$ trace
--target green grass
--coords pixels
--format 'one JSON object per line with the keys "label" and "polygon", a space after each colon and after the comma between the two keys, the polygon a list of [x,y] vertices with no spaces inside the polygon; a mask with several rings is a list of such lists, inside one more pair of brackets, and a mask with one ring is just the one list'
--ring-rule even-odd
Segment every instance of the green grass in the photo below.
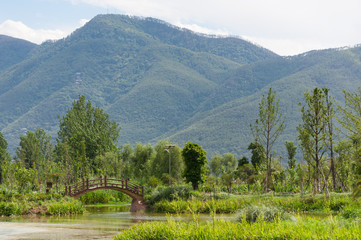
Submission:
{"label": "green grass", "polygon": [[20,194],[14,193],[0,194],[0,216],[25,215],[31,214],[48,215],[61,215],[80,214],[84,212],[84,208],[81,202],[72,198],[68,197],[63,197],[59,194],[51,194],[39,193],[35,192],[33,193]]}
{"label": "green grass", "polygon": [[234,213],[243,208],[250,205],[260,205],[276,207],[286,212],[300,213],[305,212],[332,212],[336,213],[345,208],[358,208],[360,205],[360,200],[355,200],[348,194],[332,194],[329,198],[325,198],[323,195],[299,197],[300,195],[279,196],[267,195],[230,195],[228,199],[219,199],[215,200],[201,196],[197,199],[183,200],[177,200],[169,201],[164,199],[159,202],[154,203],[151,207],[151,211],[162,213],[209,213],[213,212],[220,213]]}
{"label": "green grass", "polygon": [[185,222],[177,222],[171,219],[164,222],[147,222],[135,225],[115,236],[114,240],[119,240],[156,239],[205,239],[209,240],[216,239],[303,239],[359,239],[361,235],[361,225],[356,222],[342,220],[331,217],[324,220],[317,220],[310,218],[303,219],[298,217],[296,222],[288,221],[278,221],[269,222],[260,220],[253,223],[249,223],[245,221],[241,223],[224,220],[218,220],[202,223],[197,221]]}

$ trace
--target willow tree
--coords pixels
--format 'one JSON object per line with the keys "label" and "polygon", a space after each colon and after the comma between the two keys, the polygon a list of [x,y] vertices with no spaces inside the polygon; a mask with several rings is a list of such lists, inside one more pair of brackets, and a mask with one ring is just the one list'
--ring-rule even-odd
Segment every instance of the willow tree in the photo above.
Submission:
{"label": "willow tree", "polygon": [[265,153],[266,167],[266,175],[264,183],[264,191],[267,192],[269,187],[269,184],[271,180],[271,154],[272,148],[274,144],[280,135],[283,131],[285,127],[285,122],[284,118],[279,110],[279,99],[280,98],[276,99],[276,92],[270,88],[266,97],[264,94],[259,105],[259,118],[256,120],[254,125],[250,125],[252,133],[254,137],[256,142],[258,142],[264,146]]}
{"label": "willow tree", "polygon": [[300,146],[303,151],[304,157],[309,165],[313,168],[314,172],[313,179],[314,184],[313,193],[315,194],[320,191],[320,181],[321,173],[324,177],[323,171],[321,170],[323,157],[327,150],[327,132],[326,130],[328,117],[327,116],[327,109],[325,101],[325,95],[324,90],[319,88],[315,88],[311,93],[308,91],[304,93],[305,101],[303,105],[301,104],[302,123],[297,127],[299,133],[298,138],[300,141]]}

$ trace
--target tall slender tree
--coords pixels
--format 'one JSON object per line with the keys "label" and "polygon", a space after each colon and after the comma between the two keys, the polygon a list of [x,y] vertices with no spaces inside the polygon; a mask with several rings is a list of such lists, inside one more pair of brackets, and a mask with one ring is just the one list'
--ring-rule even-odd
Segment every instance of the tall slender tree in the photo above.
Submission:
{"label": "tall slender tree", "polygon": [[264,146],[265,151],[266,163],[266,175],[264,183],[264,191],[267,192],[269,188],[269,184],[271,180],[271,154],[272,148],[274,144],[280,135],[283,131],[285,127],[285,122],[284,118],[282,114],[279,110],[279,99],[276,99],[276,92],[270,88],[266,97],[264,94],[261,101],[259,104],[259,118],[256,120],[254,125],[250,125],[252,133],[256,141],[260,143]]}
{"label": "tall slender tree", "polygon": [[[333,125],[334,118],[336,114],[335,110],[333,106],[335,101],[333,97],[331,97],[329,93],[329,89],[325,88],[323,88],[323,90],[325,97],[326,115],[327,119],[326,128],[328,139],[327,143],[330,155],[330,172],[332,176],[333,191],[334,190],[335,191],[337,187],[336,183],[336,176],[337,174],[335,166],[334,145],[334,123]],[[328,180],[328,175],[327,178]]]}
{"label": "tall slender tree", "polygon": [[300,141],[300,146],[303,151],[304,157],[309,165],[314,169],[314,174],[313,178],[314,182],[314,189],[313,193],[315,194],[320,191],[320,178],[323,173],[321,169],[322,165],[322,161],[323,157],[327,150],[327,146],[326,144],[327,138],[327,134],[325,130],[327,121],[327,109],[325,103],[325,95],[323,90],[319,88],[315,88],[311,93],[308,91],[304,93],[305,101],[304,105],[300,104],[301,106],[302,122],[297,128],[299,133],[298,138]]}

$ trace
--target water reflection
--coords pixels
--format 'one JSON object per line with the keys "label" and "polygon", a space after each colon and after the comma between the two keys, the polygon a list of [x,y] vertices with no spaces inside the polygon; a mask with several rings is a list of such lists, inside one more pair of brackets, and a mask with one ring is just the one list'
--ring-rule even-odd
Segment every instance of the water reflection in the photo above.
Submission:
{"label": "water reflection", "polygon": [[[4,217],[0,217],[0,239],[85,239],[111,239],[121,231],[135,224],[146,221],[164,221],[171,217],[177,221],[187,221],[192,220],[195,216],[188,214],[172,215],[143,212],[131,213],[129,204],[126,206],[87,206],[85,213],[81,215],[65,216],[38,216]],[[200,221],[206,221],[211,219],[211,215],[206,214],[197,215]],[[233,218],[233,215],[217,215],[217,218]]]}

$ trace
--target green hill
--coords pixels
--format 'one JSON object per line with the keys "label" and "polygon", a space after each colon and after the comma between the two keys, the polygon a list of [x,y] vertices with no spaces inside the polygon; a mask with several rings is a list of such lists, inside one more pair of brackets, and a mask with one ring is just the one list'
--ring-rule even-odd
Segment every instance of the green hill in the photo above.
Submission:
{"label": "green hill", "polygon": [[24,60],[37,45],[24,40],[18,39],[3,35],[0,35],[0,72],[11,66],[16,64]]}
{"label": "green hill", "polygon": [[157,19],[132,17],[117,15],[99,15],[64,39],[55,42],[49,41],[31,49],[31,54],[24,54],[22,59],[8,66],[0,66],[0,96],[0,129],[4,134],[9,143],[11,152],[17,147],[19,136],[27,130],[46,129],[55,139],[59,123],[57,116],[65,113],[75,99],[82,93],[96,105],[102,108],[122,127],[119,145],[127,143],[148,142],[154,143],[162,138],[168,138],[181,146],[187,141],[199,142],[210,154],[231,152],[241,155],[251,140],[249,126],[257,116],[259,99],[270,87],[274,88],[281,99],[281,107],[287,119],[287,128],[276,147],[276,151],[283,151],[284,140],[294,140],[296,133],[295,128],[300,120],[298,102],[302,100],[303,92],[316,86],[327,86],[338,100],[342,100],[342,89],[351,90],[359,85],[361,49],[355,48],[342,50],[338,49],[311,52],[287,58],[281,57],[265,49],[238,38],[207,36],[173,26]]}

